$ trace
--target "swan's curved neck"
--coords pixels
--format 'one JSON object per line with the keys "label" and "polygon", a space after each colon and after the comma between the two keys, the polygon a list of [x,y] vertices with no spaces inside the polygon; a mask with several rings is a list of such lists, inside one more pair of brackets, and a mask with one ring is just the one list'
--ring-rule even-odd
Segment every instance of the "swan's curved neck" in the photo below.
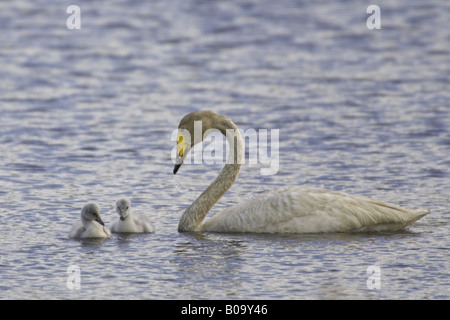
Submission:
{"label": "swan's curved neck", "polygon": [[239,172],[243,157],[244,150],[242,137],[236,125],[230,120],[226,118],[226,121],[222,121],[216,124],[215,129],[217,129],[224,135],[225,135],[229,144],[229,152],[227,161],[220,173],[217,177],[207,188],[186,210],[181,217],[178,228],[179,231],[200,231],[203,220],[209,211],[214,205],[233,184]]}

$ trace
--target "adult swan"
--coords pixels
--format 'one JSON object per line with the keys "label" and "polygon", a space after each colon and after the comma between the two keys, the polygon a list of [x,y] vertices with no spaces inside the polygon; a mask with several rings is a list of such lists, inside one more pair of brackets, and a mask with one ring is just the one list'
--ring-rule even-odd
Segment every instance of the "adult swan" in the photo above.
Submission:
{"label": "adult swan", "polygon": [[401,230],[430,212],[422,209],[412,210],[364,197],[321,189],[294,186],[282,188],[264,193],[254,198],[225,209],[203,223],[203,221],[208,212],[214,205],[233,184],[239,172],[244,149],[242,138],[237,127],[229,118],[211,111],[196,111],[183,117],[178,127],[177,158],[173,173],[176,174],[192,146],[202,141],[207,130],[216,129],[225,135],[230,145],[228,159],[219,175],[207,188],[186,210],[181,217],[178,228],[179,231],[240,232],[275,233],[310,233],[333,232],[355,232]]}

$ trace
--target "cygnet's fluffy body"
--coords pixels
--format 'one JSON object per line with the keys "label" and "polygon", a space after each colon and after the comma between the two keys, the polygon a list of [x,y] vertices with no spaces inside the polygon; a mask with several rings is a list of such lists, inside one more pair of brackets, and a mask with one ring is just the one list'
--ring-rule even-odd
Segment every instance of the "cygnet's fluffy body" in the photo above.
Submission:
{"label": "cygnet's fluffy body", "polygon": [[130,200],[124,198],[116,201],[116,211],[119,217],[111,226],[111,232],[118,233],[150,233],[154,232],[153,226],[149,220],[145,216],[134,213],[131,213],[131,204]]}
{"label": "cygnet's fluffy body", "polygon": [[69,233],[69,237],[82,239],[89,238],[106,238],[110,236],[110,232],[106,229],[100,215],[100,207],[95,203],[91,202],[84,206],[81,212],[81,220],[74,223]]}

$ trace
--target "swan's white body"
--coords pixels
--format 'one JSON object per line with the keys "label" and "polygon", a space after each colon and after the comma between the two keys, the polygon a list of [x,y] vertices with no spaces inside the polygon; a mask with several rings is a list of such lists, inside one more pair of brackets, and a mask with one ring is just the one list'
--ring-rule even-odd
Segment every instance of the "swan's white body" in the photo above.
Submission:
{"label": "swan's white body", "polygon": [[136,214],[131,212],[131,202],[127,199],[121,199],[116,202],[116,211],[119,215],[119,219],[115,220],[111,227],[111,232],[118,233],[150,233],[154,232],[153,226],[146,216]]}
{"label": "swan's white body", "polygon": [[[240,162],[243,152],[243,141],[235,125],[230,119],[210,111],[200,111],[189,114],[182,119],[179,126],[178,157],[173,173],[177,172],[188,152],[193,145],[199,142],[198,138],[193,137],[193,124],[197,121],[202,121],[202,134],[209,129],[215,128],[227,136],[230,147],[237,159],[229,158],[227,162],[219,175],[208,187],[186,210],[182,216],[178,227],[179,231],[243,232],[274,233],[306,233],[339,232],[391,231],[403,229],[430,212],[422,209],[411,210],[365,197],[347,194],[340,192],[304,187],[285,187],[272,191],[267,192],[247,201],[225,209],[204,222],[205,216],[212,207],[231,186],[236,178],[240,168]],[[226,131],[231,129],[236,131],[237,143],[226,135]],[[183,135],[184,130],[190,131],[191,139]]]}
{"label": "swan's white body", "polygon": [[305,187],[284,187],[273,191],[264,193],[250,200],[225,209],[206,221],[198,229],[202,231],[229,232],[293,233],[351,232],[383,231],[400,230],[428,213],[424,211],[413,211],[372,199],[328,190]]}
{"label": "swan's white body", "polygon": [[87,203],[83,208],[81,212],[81,220],[74,223],[71,228],[69,232],[69,237],[74,238],[82,239],[91,238],[106,238],[110,236],[109,231],[105,227],[100,215],[100,210],[99,206],[95,203]]}

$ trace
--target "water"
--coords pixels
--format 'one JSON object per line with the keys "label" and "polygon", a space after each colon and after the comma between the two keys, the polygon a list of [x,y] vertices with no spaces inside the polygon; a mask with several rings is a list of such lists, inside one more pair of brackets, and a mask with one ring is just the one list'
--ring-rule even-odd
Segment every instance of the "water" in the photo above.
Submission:
{"label": "water", "polygon": [[[449,299],[449,253],[450,85],[450,57],[449,1],[398,1],[380,2],[382,30],[369,30],[366,26],[368,4],[357,1],[132,1],[2,1],[0,5],[0,62],[1,66],[0,123],[0,299],[11,299]],[[180,214],[220,171],[220,165],[186,165],[173,177],[171,134],[184,114],[198,109],[211,109],[231,117],[241,129],[280,129],[279,172],[275,175],[261,176],[260,165],[244,165],[236,183],[212,211],[218,210],[265,190],[285,185],[307,185],[365,195],[410,207],[425,207],[433,212],[403,232],[374,234],[272,235],[257,234],[181,234],[176,231]],[[67,234],[85,202],[99,202],[104,220],[107,224],[117,217],[112,211],[115,199],[126,195],[132,200],[135,211],[150,216],[156,229],[154,234],[118,236],[102,241],[74,241]],[[81,30],[68,30],[66,8],[74,3],[81,8]],[[69,290],[67,268],[72,265],[80,267],[80,290]],[[379,288],[370,289],[368,267],[379,267]]]}

